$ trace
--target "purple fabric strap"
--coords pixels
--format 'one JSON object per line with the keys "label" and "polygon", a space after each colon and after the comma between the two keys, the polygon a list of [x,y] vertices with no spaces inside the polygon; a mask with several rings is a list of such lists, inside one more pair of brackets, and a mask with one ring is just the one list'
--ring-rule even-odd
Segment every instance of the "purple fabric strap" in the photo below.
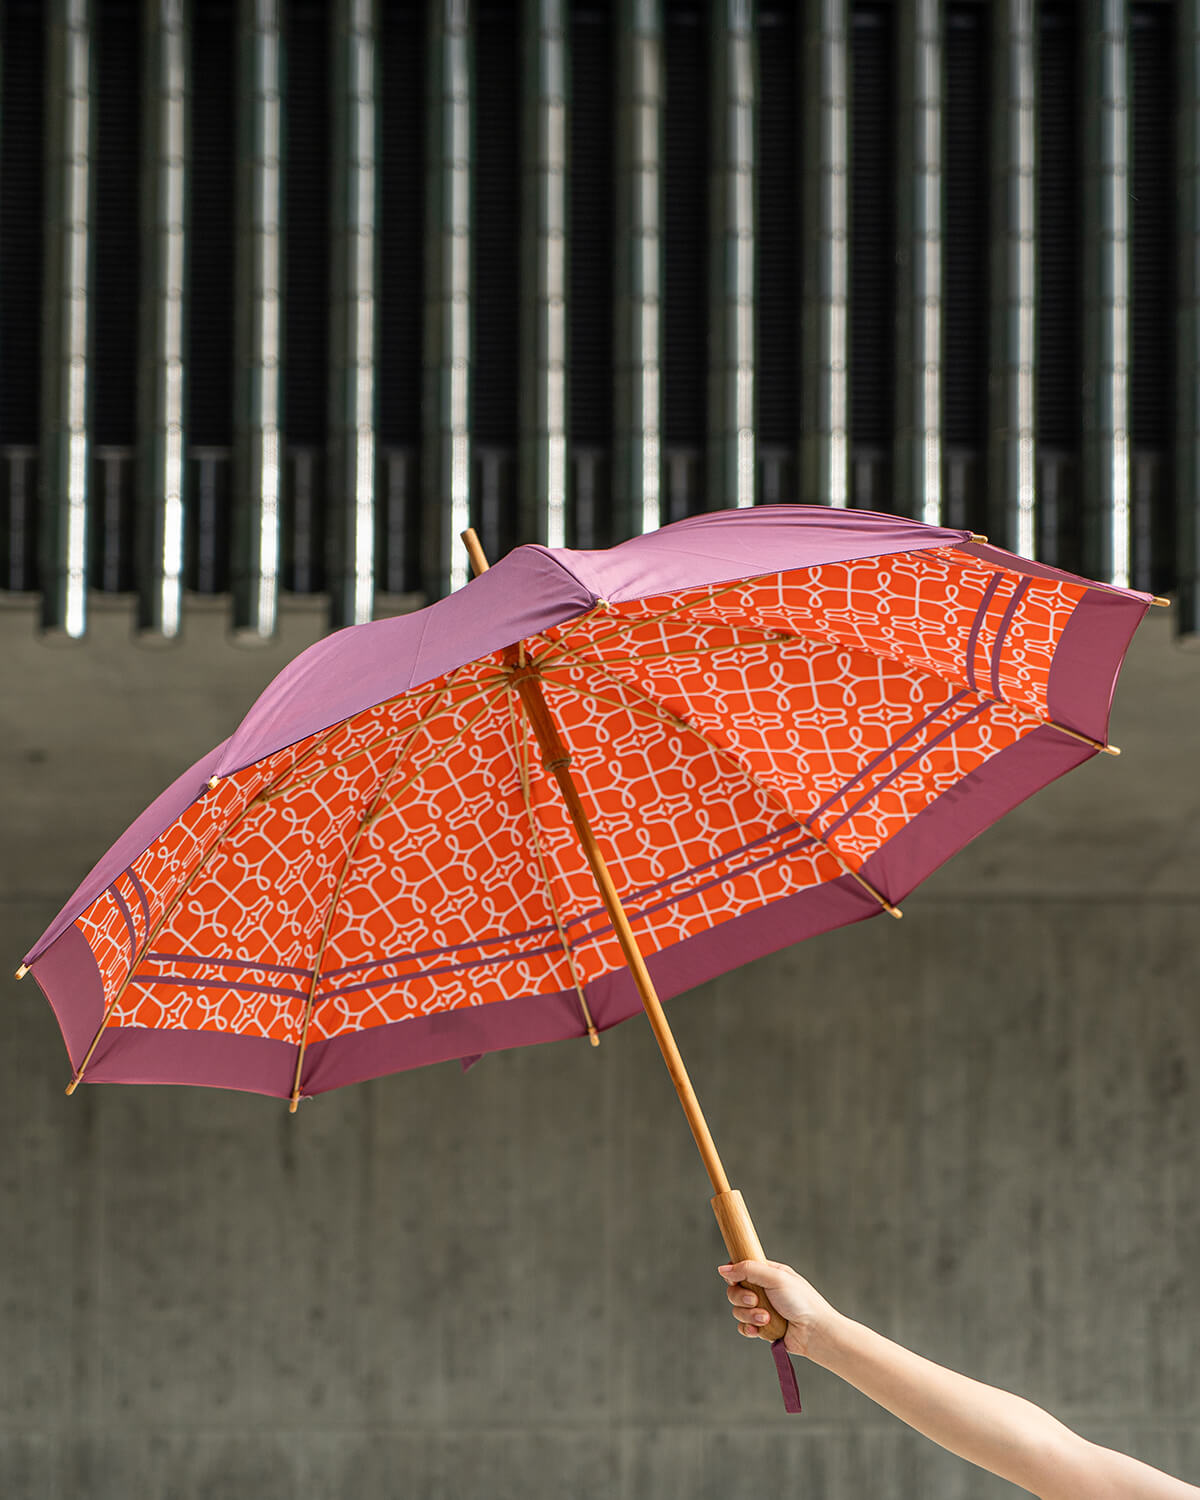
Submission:
{"label": "purple fabric strap", "polygon": [[772,1342],[771,1348],[777,1371],[785,1409],[789,1414],[799,1414],[802,1410],[796,1375],[783,1338]]}

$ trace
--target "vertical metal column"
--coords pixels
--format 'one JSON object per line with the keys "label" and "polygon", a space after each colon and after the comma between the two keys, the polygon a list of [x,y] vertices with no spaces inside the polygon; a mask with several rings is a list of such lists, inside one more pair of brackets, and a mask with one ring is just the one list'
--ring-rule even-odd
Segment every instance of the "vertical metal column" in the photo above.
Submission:
{"label": "vertical metal column", "polygon": [[520,496],[521,540],[558,547],[565,544],[567,485],[567,188],[569,75],[567,0],[525,0],[523,15],[524,49],[522,156],[522,364],[520,436]]}
{"label": "vertical metal column", "polygon": [[54,0],[50,10],[45,88],[47,109],[46,147],[45,244],[40,461],[42,625],[77,639],[86,631],[86,586],[90,376],[89,343],[92,250],[90,232],[94,127],[92,6],[89,0]]}
{"label": "vertical metal column", "polygon": [[991,416],[989,425],[990,531],[1001,546],[1032,559],[1036,549],[1036,200],[1036,42],[1034,0],[998,0],[993,13],[993,194],[991,274]]}
{"label": "vertical metal column", "polygon": [[283,66],[280,0],[240,0],[238,23],[239,81],[237,103],[239,114],[237,169],[235,380],[232,582],[234,633],[243,640],[268,640],[276,630],[281,566],[283,319],[283,185],[282,154]]}
{"label": "vertical metal column", "polygon": [[942,278],[943,210],[943,16],[941,0],[899,0],[897,163],[898,201],[898,253],[895,456],[895,509],[931,524],[940,524],[942,516],[942,435],[941,431],[943,304]]}
{"label": "vertical metal column", "polygon": [[799,85],[804,99],[802,142],[804,173],[801,373],[800,500],[843,508],[849,504],[849,49],[847,0],[807,0],[803,14]]}
{"label": "vertical metal column", "polygon": [[434,0],[430,12],[427,124],[426,257],[424,372],[423,552],[426,593],[435,598],[464,585],[469,576],[469,561],[458,537],[471,523],[471,449],[470,428],[472,309],[473,62],[468,0]]}
{"label": "vertical metal column", "polygon": [[1083,440],[1082,469],[1083,568],[1090,576],[1121,586],[1129,585],[1131,562],[1129,395],[1130,339],[1130,157],[1128,15],[1126,0],[1087,0],[1082,10],[1084,155],[1083,271]]}
{"label": "vertical metal column", "polygon": [[137,525],[138,587],[137,621],[139,630],[170,639],[180,632],[183,580],[185,425],[185,263],[187,231],[188,121],[188,33],[184,0],[144,0],[144,146],[142,230],[146,288],[142,297],[140,339]]}
{"label": "vertical metal column", "polygon": [[336,0],[334,24],[332,104],[334,123],[332,170],[332,266],[330,363],[330,568],[331,620],[336,627],[370,620],[374,601],[376,417],[376,310],[378,271],[377,102],[379,83],[378,14],[376,0]]}
{"label": "vertical metal column", "polygon": [[1176,151],[1178,235],[1177,412],[1175,458],[1178,528],[1176,552],[1176,628],[1183,637],[1200,637],[1200,0],[1177,0],[1178,132]]}
{"label": "vertical metal column", "polygon": [[710,196],[710,306],[707,493],[707,508],[753,506],[756,493],[755,379],[755,249],[756,197],[755,166],[756,55],[754,0],[711,0],[712,132]]}
{"label": "vertical metal column", "polygon": [[618,539],[656,529],[661,524],[663,305],[663,139],[665,84],[662,0],[622,0],[618,20],[617,187],[615,267],[614,537]]}

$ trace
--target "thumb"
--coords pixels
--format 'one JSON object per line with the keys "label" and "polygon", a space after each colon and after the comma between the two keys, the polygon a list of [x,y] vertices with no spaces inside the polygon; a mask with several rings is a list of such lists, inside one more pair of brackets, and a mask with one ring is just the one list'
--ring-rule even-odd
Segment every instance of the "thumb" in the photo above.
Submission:
{"label": "thumb", "polygon": [[773,1263],[751,1259],[723,1265],[718,1268],[718,1272],[730,1286],[743,1281],[762,1286],[767,1287],[777,1280],[775,1273],[779,1268]]}

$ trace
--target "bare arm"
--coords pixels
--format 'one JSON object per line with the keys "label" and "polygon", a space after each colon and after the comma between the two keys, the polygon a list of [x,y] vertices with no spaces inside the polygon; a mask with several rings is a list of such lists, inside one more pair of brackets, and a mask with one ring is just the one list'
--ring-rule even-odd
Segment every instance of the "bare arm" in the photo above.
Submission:
{"label": "bare arm", "polygon": [[1130,1457],[1090,1443],[1027,1400],[943,1368],[839,1314],[795,1271],[775,1263],[751,1261],[720,1268],[742,1333],[756,1337],[756,1299],[736,1284],[745,1279],[763,1287],[783,1316],[789,1319],[788,1348],[833,1372],[918,1431],[959,1456],[1047,1500],[1198,1500],[1200,1490]]}

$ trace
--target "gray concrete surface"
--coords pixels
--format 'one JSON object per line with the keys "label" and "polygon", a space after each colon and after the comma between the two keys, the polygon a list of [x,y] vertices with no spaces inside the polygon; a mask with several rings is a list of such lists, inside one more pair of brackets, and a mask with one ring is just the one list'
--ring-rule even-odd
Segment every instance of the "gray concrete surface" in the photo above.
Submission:
{"label": "gray concrete surface", "polygon": [[[292,1118],[275,1102],[202,1090],[97,1087],[63,1098],[68,1071],[55,1024],[37,989],[4,977],[0,1092],[0,1306],[0,1493],[8,1500],[359,1500],[730,1500],[996,1497],[1016,1493],[927,1444],[820,1370],[802,1368],[803,1418],[782,1415],[768,1357],[733,1336],[713,1268],[722,1257],[702,1171],[646,1026],[635,1020],[590,1047],[562,1045],[494,1056],[465,1076],[453,1064],[324,1096]],[[1084,1431],[1200,1482],[1200,658],[1178,653],[1157,616],[1135,645],[1113,716],[1122,760],[1099,757],[994,828],[908,901],[903,923],[875,921],[766,960],[671,1004],[672,1021],[735,1183],[743,1189],[769,1253],[800,1265],[843,1309],[942,1361],[1026,1393]],[[29,611],[0,610],[0,947],[6,976],[91,863],[163,783],[228,731],[267,678],[320,628],[316,612],[289,613],[280,647],[250,655],[225,645],[219,612],[193,608],[179,649],[132,649],[124,609],[100,610],[86,645],[57,649],[34,641]]]}

